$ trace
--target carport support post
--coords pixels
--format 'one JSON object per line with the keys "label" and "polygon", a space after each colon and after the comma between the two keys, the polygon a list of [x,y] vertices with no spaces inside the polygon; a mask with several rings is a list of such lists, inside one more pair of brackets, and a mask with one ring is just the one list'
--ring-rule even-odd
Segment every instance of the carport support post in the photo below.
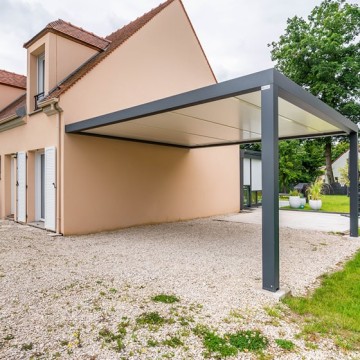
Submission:
{"label": "carport support post", "polygon": [[350,191],[350,237],[358,237],[358,197],[359,199],[358,190],[358,132],[351,132],[349,136],[350,141],[349,164],[349,169]]}
{"label": "carport support post", "polygon": [[263,289],[275,292],[279,289],[279,185],[278,183],[279,179],[278,122],[278,89],[277,85],[271,84],[272,85],[263,86],[261,90],[261,115],[262,171],[262,255]]}

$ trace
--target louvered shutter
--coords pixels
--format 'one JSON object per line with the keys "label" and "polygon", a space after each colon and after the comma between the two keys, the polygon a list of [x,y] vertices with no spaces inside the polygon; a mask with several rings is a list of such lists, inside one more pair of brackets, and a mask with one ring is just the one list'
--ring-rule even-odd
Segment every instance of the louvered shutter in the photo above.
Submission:
{"label": "louvered shutter", "polygon": [[17,155],[17,221],[26,223],[26,152],[18,152]]}
{"label": "louvered shutter", "polygon": [[45,149],[45,228],[49,230],[56,231],[56,147],[50,147]]}

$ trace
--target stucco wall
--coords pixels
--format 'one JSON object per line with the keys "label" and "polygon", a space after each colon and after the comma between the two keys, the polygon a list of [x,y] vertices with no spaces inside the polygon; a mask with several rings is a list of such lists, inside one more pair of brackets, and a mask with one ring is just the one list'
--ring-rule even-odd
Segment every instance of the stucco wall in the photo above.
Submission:
{"label": "stucco wall", "polygon": [[81,136],[67,135],[66,146],[66,153],[71,155],[71,162],[67,156],[64,169],[65,178],[63,231],[67,234],[87,233],[113,229],[135,225],[181,220],[237,211],[239,210],[239,152],[237,146],[218,148],[189,150]]}
{"label": "stucco wall", "polygon": [[55,62],[54,59],[51,63],[50,70],[49,88],[52,88],[66,77],[95,54],[98,52],[91,48],[68,39],[54,34],[50,34],[50,52],[54,54]]}
{"label": "stucco wall", "polygon": [[25,90],[13,87],[0,84],[0,110],[1,110],[15,100],[25,93]]}
{"label": "stucco wall", "polygon": [[[196,150],[188,150],[75,135],[65,135],[63,140],[64,154],[62,161],[62,181],[63,185],[62,230],[65,234],[95,232],[141,224],[165,222],[207,216],[239,210],[239,152],[237,146]],[[186,16],[179,2],[174,2],[84,77],[60,98],[60,106],[64,109],[63,120],[66,124],[204,86],[213,84],[215,80]]]}

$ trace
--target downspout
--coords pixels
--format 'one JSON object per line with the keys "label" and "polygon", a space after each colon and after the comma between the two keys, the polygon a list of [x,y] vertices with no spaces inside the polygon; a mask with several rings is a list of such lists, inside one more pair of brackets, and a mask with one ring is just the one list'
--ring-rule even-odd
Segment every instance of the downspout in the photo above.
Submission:
{"label": "downspout", "polygon": [[62,179],[62,142],[62,125],[61,110],[56,103],[55,107],[57,111],[57,126],[58,130],[57,139],[57,166],[57,204],[56,217],[57,221],[56,226],[56,233],[62,234],[61,222],[62,200],[61,192],[62,186],[61,178]]}

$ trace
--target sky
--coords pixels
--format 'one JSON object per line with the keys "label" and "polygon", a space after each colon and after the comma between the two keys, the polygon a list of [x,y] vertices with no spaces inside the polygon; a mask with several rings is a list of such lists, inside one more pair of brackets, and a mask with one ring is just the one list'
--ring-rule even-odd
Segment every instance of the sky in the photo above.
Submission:
{"label": "sky", "polygon": [[[314,7],[320,4],[322,0],[182,0],[210,63],[219,81],[222,81],[269,68],[274,66],[270,57],[270,49],[267,44],[278,40],[280,35],[284,33],[287,19],[296,15],[306,18]],[[155,7],[165,0],[44,0],[0,0],[0,69],[6,70],[26,75],[26,51],[23,47],[24,43],[45,27],[48,23],[59,18],[81,27],[100,36],[106,36],[121,27]],[[351,0],[350,3],[360,4],[360,0]]]}

